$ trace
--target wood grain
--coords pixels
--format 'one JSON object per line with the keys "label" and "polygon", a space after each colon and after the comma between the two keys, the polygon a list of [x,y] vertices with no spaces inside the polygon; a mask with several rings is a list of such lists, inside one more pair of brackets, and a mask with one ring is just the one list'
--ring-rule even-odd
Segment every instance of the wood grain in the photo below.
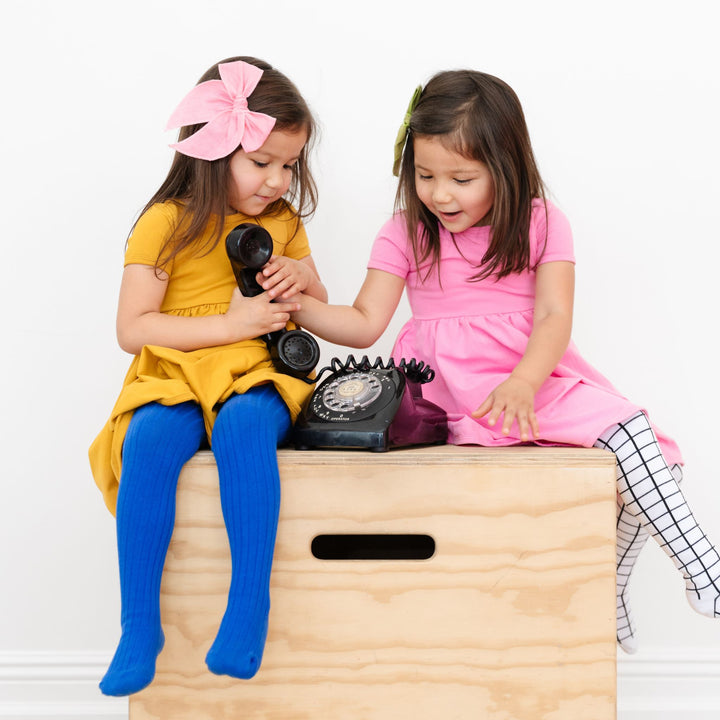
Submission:
{"label": "wood grain", "polygon": [[[217,472],[211,453],[200,453],[184,467],[180,480],[175,531],[165,567],[162,590],[163,623],[167,639],[153,685],[130,699],[130,720],[306,720],[447,720],[610,720],[615,717],[614,536],[615,489],[614,456],[601,450],[527,447],[495,449],[447,446],[376,453],[361,451],[279,451],[283,499],[271,584],[270,627],[263,665],[250,682],[210,674],[203,661],[223,614],[229,585],[229,551],[218,497]],[[309,549],[314,536],[335,533],[423,533],[435,538],[436,553],[428,560],[317,560]]]}

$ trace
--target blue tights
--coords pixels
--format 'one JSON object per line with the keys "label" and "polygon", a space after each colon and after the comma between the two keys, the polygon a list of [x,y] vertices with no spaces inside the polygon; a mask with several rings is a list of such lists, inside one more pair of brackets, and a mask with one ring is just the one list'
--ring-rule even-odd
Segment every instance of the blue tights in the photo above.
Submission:
{"label": "blue tights", "polygon": [[[153,402],[135,411],[123,445],[123,463],[117,506],[117,534],[121,592],[121,639],[109,668],[99,687],[104,694],[120,696],[137,692],[153,681],[156,658],[164,644],[159,605],[161,575],[174,524],[177,480],[183,465],[196,453],[206,435],[200,407],[192,401],[168,407]],[[290,430],[290,413],[272,385],[259,386],[242,395],[233,395],[220,409],[213,429],[212,446],[218,467],[221,502],[231,550],[232,576],[227,607],[215,640],[205,659],[211,672],[242,678],[252,678],[260,666],[266,637],[269,606],[269,583],[279,509],[280,493],[276,448]]]}

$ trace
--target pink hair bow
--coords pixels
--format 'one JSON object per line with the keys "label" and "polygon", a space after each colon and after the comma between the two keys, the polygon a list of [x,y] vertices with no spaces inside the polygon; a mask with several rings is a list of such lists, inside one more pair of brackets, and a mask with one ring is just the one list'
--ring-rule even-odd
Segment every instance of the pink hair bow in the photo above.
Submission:
{"label": "pink hair bow", "polygon": [[241,145],[246,152],[254,152],[265,142],[277,121],[274,117],[249,110],[247,99],[255,89],[263,73],[261,69],[243,61],[219,64],[220,80],[209,80],[196,85],[180,103],[169,119],[167,129],[202,123],[207,124],[190,137],[169,146],[185,155],[203,160],[214,160],[225,157]]}

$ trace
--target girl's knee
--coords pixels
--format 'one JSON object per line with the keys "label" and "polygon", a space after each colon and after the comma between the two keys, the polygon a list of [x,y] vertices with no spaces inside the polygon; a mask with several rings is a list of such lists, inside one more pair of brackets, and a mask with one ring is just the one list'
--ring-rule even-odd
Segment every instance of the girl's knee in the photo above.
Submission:
{"label": "girl's knee", "polygon": [[229,431],[240,434],[248,433],[253,434],[257,433],[262,426],[275,428],[279,435],[278,440],[282,439],[287,433],[291,424],[289,411],[273,384],[253,387],[245,393],[233,395],[223,404],[218,413],[215,423],[214,434]]}
{"label": "girl's knee", "polygon": [[134,412],[125,437],[125,444],[141,441],[148,443],[158,443],[166,441],[170,437],[188,437],[192,440],[196,438],[199,444],[204,436],[204,422],[201,409],[198,404],[191,401],[168,406],[155,402],[137,408]]}

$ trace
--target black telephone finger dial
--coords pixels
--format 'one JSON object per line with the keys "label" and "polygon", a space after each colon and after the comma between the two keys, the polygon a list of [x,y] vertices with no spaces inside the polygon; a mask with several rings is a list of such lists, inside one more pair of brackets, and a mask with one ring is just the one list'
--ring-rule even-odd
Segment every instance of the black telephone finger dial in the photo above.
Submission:
{"label": "black telephone finger dial", "polygon": [[375,414],[388,405],[396,395],[404,389],[404,384],[389,371],[368,371],[356,372],[329,379],[322,387],[322,393],[316,393],[311,402],[312,410],[317,416],[330,422],[348,422],[360,420]]}

